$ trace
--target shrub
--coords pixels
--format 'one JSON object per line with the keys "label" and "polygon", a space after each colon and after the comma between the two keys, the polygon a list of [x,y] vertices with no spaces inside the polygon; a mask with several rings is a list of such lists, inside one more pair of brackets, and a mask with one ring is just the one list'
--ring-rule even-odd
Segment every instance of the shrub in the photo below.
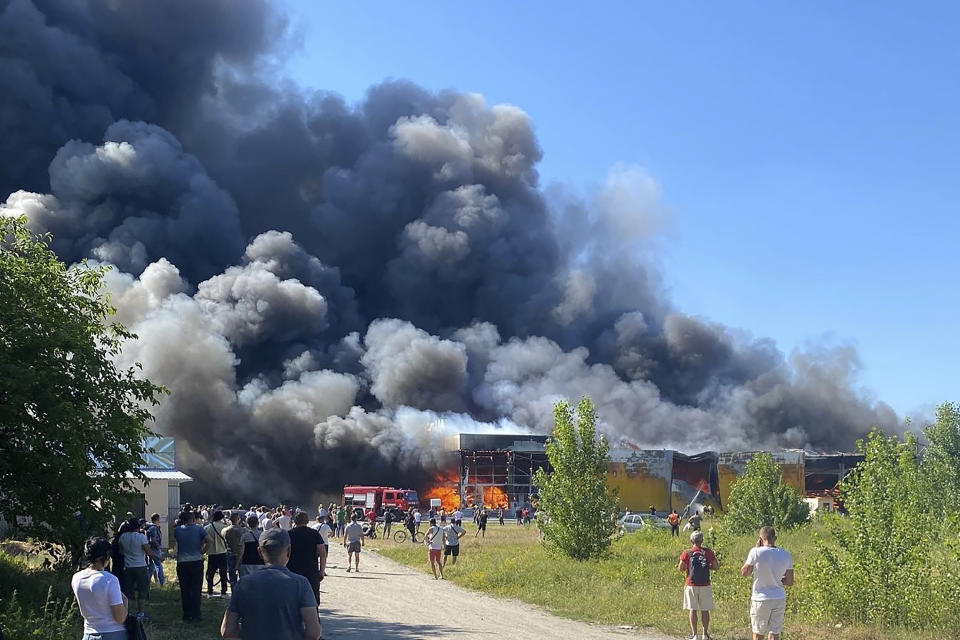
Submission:
{"label": "shrub", "polygon": [[724,527],[735,533],[753,533],[763,526],[771,525],[779,529],[788,529],[804,523],[809,519],[809,508],[796,490],[783,482],[782,471],[769,453],[759,453],[747,463],[745,472],[734,484],[729,498],[730,506],[724,519]]}
{"label": "shrub", "polygon": [[547,443],[546,452],[554,471],[548,475],[539,469],[534,479],[540,495],[538,522],[547,548],[578,560],[598,557],[609,547],[620,509],[616,499],[607,486],[606,477],[608,445],[603,437],[597,437],[595,427],[596,415],[592,400],[583,398],[577,408],[576,425],[569,404],[563,400],[555,406],[555,427],[552,439]]}
{"label": "shrub", "polygon": [[960,592],[956,575],[960,558],[955,537],[942,538],[938,512],[929,501],[932,463],[919,459],[917,439],[909,434],[904,441],[875,431],[858,445],[866,458],[841,485],[842,498],[849,513],[849,521],[827,520],[835,544],[829,545],[821,540],[818,545],[820,553],[809,575],[813,613],[847,622],[873,624],[885,628],[901,626],[920,629],[955,628],[953,617]]}
{"label": "shrub", "polygon": [[69,574],[61,570],[33,569],[21,558],[14,558],[0,552],[0,628],[3,632],[5,640],[25,640],[29,638],[41,638],[52,640],[74,640],[81,635],[80,617],[69,584]]}

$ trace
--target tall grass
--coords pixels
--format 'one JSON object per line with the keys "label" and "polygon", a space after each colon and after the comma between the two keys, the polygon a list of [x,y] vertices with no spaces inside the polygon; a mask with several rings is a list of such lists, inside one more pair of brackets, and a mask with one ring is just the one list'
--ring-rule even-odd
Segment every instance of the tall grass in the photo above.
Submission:
{"label": "tall grass", "polygon": [[[5,640],[76,640],[82,637],[82,621],[71,590],[69,573],[36,567],[29,556],[11,556],[0,551],[0,627],[3,631]],[[165,572],[170,579],[164,588],[152,583],[148,611],[154,622],[147,625],[147,634],[150,640],[180,640],[186,638],[219,638],[219,626],[228,600],[206,599],[202,601],[203,622],[199,623],[183,623],[174,561],[166,561]]]}
{"label": "tall grass", "polygon": [[69,575],[62,571],[37,567],[28,556],[13,556],[0,551],[0,628],[4,632],[6,640],[26,640],[30,638],[41,638],[53,640],[75,640],[81,636],[82,623],[69,585]]}
{"label": "tall grass", "polygon": [[[558,615],[596,623],[652,628],[678,637],[689,633],[681,603],[683,576],[677,568],[680,553],[688,544],[664,531],[630,533],[615,541],[604,559],[583,562],[549,555],[538,542],[536,527],[490,526],[485,539],[475,538],[472,526],[464,540],[458,565],[446,567],[447,578],[462,586],[542,606]],[[713,589],[717,607],[711,623],[713,637],[731,640],[750,639],[749,608],[751,581],[740,576],[740,568],[756,536],[727,536],[709,520],[705,522],[706,544],[716,549],[721,568],[713,574]],[[785,637],[813,640],[897,640],[917,637],[913,634],[885,631],[869,627],[850,627],[833,622],[813,620],[808,613],[809,595],[804,590],[804,572],[816,556],[815,535],[824,533],[824,527],[816,524],[783,534],[778,542],[795,556],[797,585],[790,589]],[[423,545],[396,544],[391,541],[378,541],[379,552],[406,565],[428,572],[427,553]]]}

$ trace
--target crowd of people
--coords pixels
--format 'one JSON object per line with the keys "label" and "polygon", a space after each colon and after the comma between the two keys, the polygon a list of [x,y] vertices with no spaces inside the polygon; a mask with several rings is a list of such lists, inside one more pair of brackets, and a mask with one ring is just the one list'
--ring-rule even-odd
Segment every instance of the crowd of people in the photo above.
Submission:
{"label": "crowd of people", "polygon": [[[184,622],[200,622],[205,578],[207,597],[231,597],[221,624],[221,635],[226,638],[250,638],[302,638],[318,640],[322,632],[317,610],[331,539],[342,542],[348,553],[347,572],[360,572],[360,556],[367,539],[376,535],[377,517],[374,512],[334,505],[320,506],[315,517],[298,508],[256,506],[249,508],[224,509],[216,505],[197,507],[185,504],[173,526],[173,547]],[[163,540],[159,514],[152,514],[148,522],[127,514],[111,541],[101,538],[89,541],[86,548],[87,567],[73,575],[72,584],[84,622],[84,640],[131,640],[129,623],[150,622],[148,610],[151,582],[166,583],[163,567]],[[786,590],[794,581],[792,555],[777,546],[774,527],[763,527],[740,572],[753,580],[750,614],[754,640],[778,640],[784,623]],[[691,547],[682,552],[677,568],[685,575],[682,603],[689,616],[692,640],[709,640],[710,616],[714,608],[710,574],[720,567],[715,553],[704,545],[699,512],[688,517]],[[460,541],[466,534],[460,508],[451,513],[431,508],[427,515],[429,526],[422,540],[428,549],[427,560],[435,580],[443,580],[446,563],[456,564],[460,555]],[[421,523],[420,512],[414,509],[396,514],[387,509],[383,518],[383,534],[389,536],[393,523],[402,521],[415,541]],[[484,507],[472,510],[477,536],[485,536],[489,514]],[[681,517],[674,510],[667,519],[676,536]],[[505,525],[503,508],[496,510],[500,526]],[[518,524],[531,517],[519,509]]]}

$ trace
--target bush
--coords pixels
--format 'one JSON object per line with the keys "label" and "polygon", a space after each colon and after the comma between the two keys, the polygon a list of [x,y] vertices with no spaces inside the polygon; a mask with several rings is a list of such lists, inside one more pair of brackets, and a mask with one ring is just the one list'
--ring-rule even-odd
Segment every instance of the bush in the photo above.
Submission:
{"label": "bush", "polygon": [[916,437],[910,435],[903,441],[874,431],[865,442],[858,444],[866,459],[841,485],[842,498],[849,513],[849,521],[828,520],[828,525],[834,540],[833,546],[821,540],[819,546],[820,555],[812,568],[810,578],[812,607],[816,614],[846,622],[871,624],[886,628],[955,629],[955,608],[960,596],[960,584],[956,577],[960,557],[955,536],[943,537],[939,513],[930,501],[933,461],[920,461]]}
{"label": "bush", "polygon": [[606,477],[608,445],[604,438],[597,438],[595,426],[596,416],[592,400],[583,398],[577,408],[577,421],[575,425],[570,405],[563,400],[555,406],[555,427],[552,439],[547,443],[546,452],[554,471],[548,475],[539,469],[534,479],[540,494],[539,510],[537,520],[547,547],[579,561],[600,556],[609,546],[616,527],[620,509],[616,499],[607,486]]}
{"label": "bush", "polygon": [[46,640],[75,640],[79,634],[78,612],[74,601],[57,598],[52,587],[38,610],[22,604],[16,592],[8,599],[0,603],[0,629],[4,632],[4,640],[26,640],[30,638],[42,638]]}
{"label": "bush", "polygon": [[747,463],[745,473],[734,484],[730,494],[730,507],[724,519],[724,527],[735,533],[753,533],[763,526],[773,526],[779,530],[792,528],[806,522],[809,517],[809,508],[796,490],[783,482],[782,471],[769,453],[759,453]]}
{"label": "bush", "polygon": [[69,573],[62,570],[36,569],[30,567],[25,560],[0,553],[0,628],[3,632],[5,640],[26,640],[30,638],[42,638],[46,640],[74,640],[82,635],[79,614],[69,584]]}

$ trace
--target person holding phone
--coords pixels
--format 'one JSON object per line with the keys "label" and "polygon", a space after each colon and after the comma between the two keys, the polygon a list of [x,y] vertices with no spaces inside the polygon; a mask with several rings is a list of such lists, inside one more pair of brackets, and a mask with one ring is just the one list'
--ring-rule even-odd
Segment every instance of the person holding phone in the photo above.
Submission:
{"label": "person holding phone", "polygon": [[776,532],[773,526],[765,526],[760,529],[757,546],[751,549],[740,573],[745,577],[753,577],[750,615],[753,635],[753,640],[763,640],[765,636],[769,636],[770,640],[778,640],[784,623],[786,603],[786,591],[784,587],[794,585],[794,566],[791,554],[785,550],[776,546]]}

